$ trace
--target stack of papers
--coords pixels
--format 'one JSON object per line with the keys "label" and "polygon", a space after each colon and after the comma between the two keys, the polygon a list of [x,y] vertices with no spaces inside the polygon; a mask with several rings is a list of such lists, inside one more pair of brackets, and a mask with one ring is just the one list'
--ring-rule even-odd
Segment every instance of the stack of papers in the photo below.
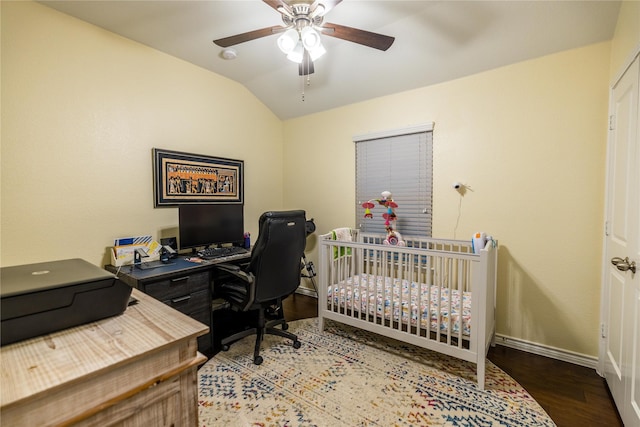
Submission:
{"label": "stack of papers", "polygon": [[111,265],[118,266],[133,264],[134,260],[134,253],[136,249],[144,249],[149,255],[149,257],[143,258],[143,262],[154,261],[159,259],[160,255],[161,245],[150,236],[142,236],[118,238],[114,241],[114,245],[111,252]]}

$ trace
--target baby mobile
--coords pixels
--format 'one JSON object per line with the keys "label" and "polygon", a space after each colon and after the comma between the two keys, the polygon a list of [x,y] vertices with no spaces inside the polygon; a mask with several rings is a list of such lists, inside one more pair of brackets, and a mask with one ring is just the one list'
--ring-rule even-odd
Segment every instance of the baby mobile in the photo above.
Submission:
{"label": "baby mobile", "polygon": [[381,215],[385,220],[385,226],[387,233],[387,238],[382,242],[386,245],[405,246],[405,243],[402,239],[402,235],[393,229],[392,222],[398,220],[394,209],[398,207],[397,203],[393,201],[391,192],[387,191],[381,192],[382,199],[372,199],[366,202],[362,203],[362,207],[365,208],[365,213],[364,218],[373,218],[371,211],[375,206],[375,202],[385,207],[387,211]]}

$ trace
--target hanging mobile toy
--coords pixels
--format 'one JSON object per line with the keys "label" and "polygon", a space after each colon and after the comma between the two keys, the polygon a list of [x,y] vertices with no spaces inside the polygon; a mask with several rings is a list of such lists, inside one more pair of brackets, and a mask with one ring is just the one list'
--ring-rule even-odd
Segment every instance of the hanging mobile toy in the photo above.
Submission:
{"label": "hanging mobile toy", "polygon": [[381,193],[382,199],[373,199],[366,202],[362,203],[362,207],[365,208],[365,218],[373,218],[371,211],[375,206],[374,201],[386,208],[386,212],[381,215],[385,220],[385,226],[387,233],[387,238],[382,242],[388,245],[405,246],[405,242],[402,240],[402,236],[398,232],[393,230],[392,222],[398,220],[394,209],[399,206],[392,200],[392,193],[388,191],[384,191]]}
{"label": "hanging mobile toy", "polygon": [[375,204],[370,201],[369,201],[362,203],[362,207],[365,208],[365,213],[364,218],[373,218],[373,214],[372,214],[370,209],[374,208],[375,206]]}

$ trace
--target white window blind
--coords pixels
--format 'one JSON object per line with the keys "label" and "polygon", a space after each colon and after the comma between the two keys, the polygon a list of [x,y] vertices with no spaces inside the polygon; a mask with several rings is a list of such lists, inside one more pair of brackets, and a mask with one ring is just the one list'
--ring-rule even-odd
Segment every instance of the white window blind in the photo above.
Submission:
{"label": "white window blind", "polygon": [[[402,235],[432,237],[432,173],[433,161],[432,124],[407,129],[354,137],[356,151],[356,226],[364,232],[385,233],[385,220],[381,215],[387,211],[385,207],[378,204],[375,200],[381,198],[382,191],[391,191],[393,200],[399,205],[395,210],[398,219],[391,226]],[[365,211],[361,204],[372,199],[376,205],[371,211],[373,218],[364,219]]]}

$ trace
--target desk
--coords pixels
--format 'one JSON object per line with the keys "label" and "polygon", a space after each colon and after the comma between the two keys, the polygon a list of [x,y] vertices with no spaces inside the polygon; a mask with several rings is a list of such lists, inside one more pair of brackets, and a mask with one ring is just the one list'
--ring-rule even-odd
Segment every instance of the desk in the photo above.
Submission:
{"label": "desk", "polygon": [[0,395],[0,414],[3,426],[100,425],[124,424],[130,426],[153,426],[160,425],[197,426],[197,366],[207,359],[197,352],[196,336],[206,334],[205,326],[134,289],[131,295],[140,302],[127,308],[123,314],[54,333],[4,346],[0,350],[0,358],[2,391]]}
{"label": "desk", "polygon": [[120,268],[109,265],[104,267],[109,271],[116,274],[120,279],[134,288],[138,289],[166,304],[208,326],[211,332],[198,338],[198,350],[208,356],[212,356],[215,351],[214,336],[216,332],[212,326],[212,292],[213,272],[215,265],[225,262],[239,263],[249,261],[251,254],[247,253],[230,259],[212,260],[199,263],[187,261],[183,255],[171,260],[170,264],[155,264],[161,266],[143,270],[130,265],[124,266]]}

